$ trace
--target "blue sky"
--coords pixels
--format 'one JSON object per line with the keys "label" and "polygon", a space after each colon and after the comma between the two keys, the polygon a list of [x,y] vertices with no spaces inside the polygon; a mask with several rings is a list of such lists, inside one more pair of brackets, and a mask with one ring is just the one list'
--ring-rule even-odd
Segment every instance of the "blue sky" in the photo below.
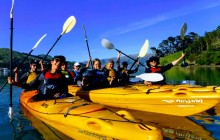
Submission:
{"label": "blue sky", "polygon": [[[50,48],[61,34],[63,25],[68,17],[72,15],[75,16],[77,22],[71,32],[64,34],[52,51],[51,50],[50,55],[65,55],[68,61],[84,61],[88,59],[88,52],[84,36],[83,23],[86,29],[92,58],[103,58],[116,57],[118,53],[114,50],[109,50],[101,46],[101,40],[104,38],[112,42],[117,49],[127,54],[138,54],[145,40],[148,39],[150,43],[150,47],[157,47],[161,41],[170,36],[175,36],[179,35],[181,27],[185,21],[189,27],[186,33],[195,32],[202,36],[207,32],[212,31],[220,25],[220,20],[219,16],[220,12],[220,0],[171,0],[167,1],[163,0],[80,0],[15,0],[14,7],[14,31],[13,50],[28,53],[38,40],[42,36],[46,33],[47,35],[44,39],[34,51],[33,54],[46,54]],[[10,44],[10,18],[11,0],[1,0],[0,7],[0,48],[9,48]]]}

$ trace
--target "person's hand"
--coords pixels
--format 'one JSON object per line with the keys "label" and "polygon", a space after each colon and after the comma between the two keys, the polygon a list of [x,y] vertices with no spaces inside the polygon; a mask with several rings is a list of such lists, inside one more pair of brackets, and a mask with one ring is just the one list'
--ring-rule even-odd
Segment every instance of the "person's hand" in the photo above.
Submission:
{"label": "person's hand", "polygon": [[43,61],[41,59],[39,62],[40,65],[43,65]]}
{"label": "person's hand", "polygon": [[16,68],[15,66],[14,73],[18,73],[19,72],[19,68],[17,66]]}
{"label": "person's hand", "polygon": [[183,58],[185,55],[185,53],[182,53],[181,57]]}
{"label": "person's hand", "polygon": [[13,84],[14,82],[12,78],[10,77],[8,77],[8,84]]}
{"label": "person's hand", "polygon": [[152,83],[148,81],[144,81],[144,84],[148,86],[152,85]]}

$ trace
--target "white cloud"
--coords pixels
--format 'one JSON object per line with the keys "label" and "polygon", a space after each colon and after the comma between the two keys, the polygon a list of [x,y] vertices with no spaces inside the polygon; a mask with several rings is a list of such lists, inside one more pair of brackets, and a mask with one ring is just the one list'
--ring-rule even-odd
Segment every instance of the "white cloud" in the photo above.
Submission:
{"label": "white cloud", "polygon": [[220,2],[218,1],[217,1],[213,3],[209,2],[210,3],[200,1],[202,2],[201,3],[191,4],[190,6],[190,4],[185,7],[183,7],[177,8],[177,10],[156,16],[152,18],[145,19],[135,22],[130,23],[122,27],[117,28],[106,32],[101,35],[102,37],[105,36],[105,37],[114,36],[118,35],[123,34],[137,30],[148,27],[149,26],[160,23],[160,22],[164,21],[178,17],[184,16],[185,15],[189,15],[198,12],[214,8],[220,5]]}

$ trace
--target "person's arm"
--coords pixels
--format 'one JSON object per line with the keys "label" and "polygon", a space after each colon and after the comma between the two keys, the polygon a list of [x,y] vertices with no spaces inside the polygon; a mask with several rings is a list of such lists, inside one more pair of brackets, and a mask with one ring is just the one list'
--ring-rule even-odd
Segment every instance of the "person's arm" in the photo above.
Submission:
{"label": "person's arm", "polygon": [[41,60],[40,59],[39,63],[41,67],[41,73],[45,68],[43,64],[43,61]]}
{"label": "person's arm", "polygon": [[121,52],[118,52],[118,54],[116,62],[119,63],[120,62],[120,58]]}
{"label": "person's arm", "polygon": [[86,68],[89,68],[91,60],[91,58],[89,58],[87,63]]}
{"label": "person's arm", "polygon": [[120,58],[121,52],[118,52],[117,61],[116,59],[117,67],[117,71],[120,71]]}
{"label": "person's arm", "polygon": [[184,59],[185,54],[183,52],[182,55],[177,59],[172,62],[173,65],[176,65],[183,57]]}
{"label": "person's arm", "polygon": [[19,82],[19,70],[17,66],[14,70],[15,76],[15,80],[13,81],[18,82]]}
{"label": "person's arm", "polygon": [[22,85],[18,82],[14,81],[11,77],[8,77],[8,84],[12,84],[13,86],[22,87]]}

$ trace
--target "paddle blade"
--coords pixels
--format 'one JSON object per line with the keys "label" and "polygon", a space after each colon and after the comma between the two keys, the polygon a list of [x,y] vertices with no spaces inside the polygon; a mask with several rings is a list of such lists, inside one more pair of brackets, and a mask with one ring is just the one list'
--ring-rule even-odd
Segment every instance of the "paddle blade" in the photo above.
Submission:
{"label": "paddle blade", "polygon": [[36,47],[37,48],[38,45],[43,39],[47,34],[44,34],[38,41],[32,49],[33,51]]}
{"label": "paddle blade", "polygon": [[146,81],[155,82],[162,81],[164,78],[161,74],[157,73],[145,73],[141,74],[135,77],[137,78],[141,78],[141,79]]}
{"label": "paddle blade", "polygon": [[106,39],[102,39],[101,44],[102,46],[108,49],[114,49],[114,46],[111,42]]}
{"label": "paddle blade", "polygon": [[61,34],[62,36],[65,32],[66,33],[70,32],[75,25],[76,24],[76,20],[74,16],[70,16],[66,21],[63,26],[63,32]]}
{"label": "paddle blade", "polygon": [[147,53],[149,45],[149,41],[147,40],[146,40],[140,51],[138,56],[139,58],[144,57]]}
{"label": "paddle blade", "polygon": [[184,40],[184,36],[187,30],[187,24],[185,22],[181,28],[180,32],[180,36],[183,41]]}
{"label": "paddle blade", "polygon": [[12,6],[10,12],[10,18],[13,18],[14,8],[14,0],[12,0]]}

